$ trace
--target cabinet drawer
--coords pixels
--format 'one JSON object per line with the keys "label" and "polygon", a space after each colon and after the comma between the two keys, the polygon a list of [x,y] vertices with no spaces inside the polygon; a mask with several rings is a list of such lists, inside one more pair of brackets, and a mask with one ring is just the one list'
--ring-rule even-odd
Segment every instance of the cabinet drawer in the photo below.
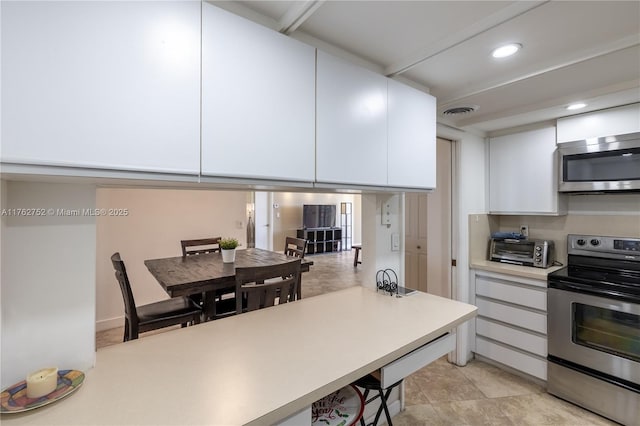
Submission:
{"label": "cabinet drawer", "polygon": [[455,335],[448,334],[430,342],[381,368],[381,382],[382,388],[386,388],[439,358],[455,349]]}
{"label": "cabinet drawer", "polygon": [[476,294],[494,299],[501,300],[541,310],[546,312],[547,308],[547,299],[545,290],[532,289],[520,286],[503,283],[488,279],[484,277],[477,277],[476,282]]}
{"label": "cabinet drawer", "polygon": [[499,303],[493,302],[479,298],[476,298],[476,305],[478,308],[478,315],[511,324],[543,334],[547,333],[547,321],[546,314],[534,312],[524,309],[520,309],[516,307],[509,306]]}
{"label": "cabinet drawer", "polygon": [[480,337],[476,338],[476,353],[528,374],[546,381],[547,379],[547,365],[545,360],[532,355],[527,355],[523,353],[506,347],[499,344],[488,341]]}
{"label": "cabinet drawer", "polygon": [[547,357],[547,339],[541,336],[529,333],[500,324],[481,318],[477,318],[476,323],[476,334],[483,336],[535,354],[543,357]]}

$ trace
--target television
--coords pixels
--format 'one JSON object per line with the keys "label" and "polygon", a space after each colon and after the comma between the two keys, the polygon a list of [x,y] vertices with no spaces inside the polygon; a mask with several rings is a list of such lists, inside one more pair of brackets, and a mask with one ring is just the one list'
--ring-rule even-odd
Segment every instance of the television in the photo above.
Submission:
{"label": "television", "polygon": [[336,205],[305,205],[303,207],[303,228],[328,228],[335,227],[336,219]]}

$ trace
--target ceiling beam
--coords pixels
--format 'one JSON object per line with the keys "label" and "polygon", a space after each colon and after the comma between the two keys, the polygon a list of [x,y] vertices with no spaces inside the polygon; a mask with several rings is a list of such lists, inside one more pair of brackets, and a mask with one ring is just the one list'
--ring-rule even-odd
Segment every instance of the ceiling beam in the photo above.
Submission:
{"label": "ceiling beam", "polygon": [[278,31],[284,34],[288,35],[295,31],[302,24],[323,4],[325,0],[308,0],[302,1],[294,2],[292,6],[290,7],[278,22]]}
{"label": "ceiling beam", "polygon": [[515,76],[506,80],[501,80],[492,84],[491,83],[478,87],[472,88],[449,94],[447,98],[443,98],[439,99],[439,106],[446,106],[453,105],[462,101],[467,98],[532,78],[554,71],[571,66],[626,49],[638,46],[640,45],[640,36],[636,35],[633,35],[608,43],[592,47],[584,51],[574,52],[570,55],[562,62],[557,62],[553,61],[546,64],[540,64],[539,68],[531,71],[527,73]]}
{"label": "ceiling beam", "polygon": [[469,26],[463,30],[450,35],[428,46],[411,56],[403,60],[390,65],[385,70],[385,75],[391,77],[405,72],[424,61],[461,44],[508,21],[528,12],[549,2],[549,0],[539,1],[523,2],[517,1],[495,13]]}

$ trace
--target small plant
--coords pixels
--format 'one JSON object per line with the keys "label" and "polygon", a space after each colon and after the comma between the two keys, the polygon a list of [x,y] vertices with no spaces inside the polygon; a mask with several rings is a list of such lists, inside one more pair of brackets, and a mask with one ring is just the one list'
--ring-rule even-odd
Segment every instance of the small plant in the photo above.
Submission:
{"label": "small plant", "polygon": [[219,245],[221,249],[223,249],[228,250],[238,248],[239,244],[238,240],[234,238],[224,238],[220,240]]}

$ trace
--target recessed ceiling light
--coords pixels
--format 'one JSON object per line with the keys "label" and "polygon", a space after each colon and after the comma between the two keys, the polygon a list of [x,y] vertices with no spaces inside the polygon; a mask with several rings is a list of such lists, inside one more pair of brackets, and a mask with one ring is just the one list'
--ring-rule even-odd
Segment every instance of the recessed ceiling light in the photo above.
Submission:
{"label": "recessed ceiling light", "polygon": [[574,103],[569,105],[565,108],[568,110],[575,110],[583,108],[587,106],[585,103]]}
{"label": "recessed ceiling light", "polygon": [[514,54],[522,48],[522,45],[517,43],[512,43],[510,44],[504,45],[493,50],[492,55],[495,58],[502,58],[510,56]]}

